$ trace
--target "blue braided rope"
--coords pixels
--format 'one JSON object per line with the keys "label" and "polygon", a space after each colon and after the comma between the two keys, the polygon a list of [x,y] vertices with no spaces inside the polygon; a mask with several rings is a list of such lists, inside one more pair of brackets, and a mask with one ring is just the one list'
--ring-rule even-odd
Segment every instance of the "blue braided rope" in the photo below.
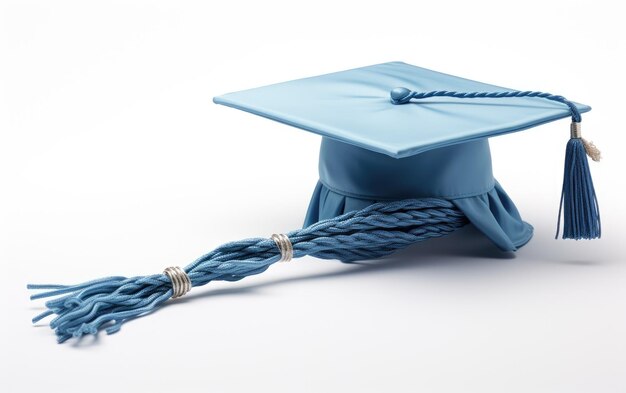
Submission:
{"label": "blue braided rope", "polygon": [[581,122],[581,115],[576,105],[562,96],[538,91],[513,91],[491,92],[469,92],[443,91],[417,92],[400,87],[391,90],[391,102],[394,104],[403,104],[407,103],[412,99],[424,99],[434,97],[472,98],[515,98],[528,97],[541,98],[562,103],[568,107],[572,116],[572,121],[577,122]]}
{"label": "blue braided rope", "polygon": [[[345,262],[378,258],[421,241],[446,235],[467,223],[466,217],[449,201],[441,199],[413,199],[394,202],[379,203],[287,233],[293,247],[293,257],[298,258],[308,255],[324,259],[337,259]],[[118,331],[123,323],[133,318],[149,313],[172,296],[173,292],[171,282],[164,273],[130,278],[115,276],[69,286],[52,284],[28,285],[29,289],[49,291],[32,295],[31,299],[57,297],[46,302],[47,311],[33,318],[33,324],[50,315],[57,315],[49,324],[54,330],[60,343],[72,337],[80,337],[86,334],[95,334],[103,328],[109,334]],[[281,254],[273,240],[262,238],[252,238],[224,244],[194,261],[184,269],[191,281],[193,287],[201,286],[215,280],[236,281],[248,276],[261,273],[280,260]]]}

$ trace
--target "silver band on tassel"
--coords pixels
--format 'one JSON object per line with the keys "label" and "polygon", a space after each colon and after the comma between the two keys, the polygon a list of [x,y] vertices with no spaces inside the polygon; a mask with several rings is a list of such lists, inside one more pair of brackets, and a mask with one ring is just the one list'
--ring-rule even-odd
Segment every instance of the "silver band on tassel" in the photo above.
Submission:
{"label": "silver band on tassel", "polygon": [[572,122],[571,124],[570,131],[572,140],[573,139],[579,139],[582,137],[581,134],[581,123],[579,122]]}
{"label": "silver band on tassel", "polygon": [[273,234],[270,239],[273,240],[278,248],[281,254],[281,258],[278,262],[286,262],[290,261],[293,257],[293,247],[291,242],[289,238],[284,234]]}
{"label": "silver band on tassel", "polygon": [[181,268],[177,266],[173,266],[165,269],[163,273],[168,276],[171,282],[173,291],[172,298],[177,298],[182,296],[186,294],[192,288],[191,282],[189,277]]}
{"label": "silver band on tassel", "polygon": [[592,160],[597,162],[601,160],[601,154],[600,150],[596,147],[594,143],[583,138],[581,134],[581,122],[572,122],[570,127],[571,139],[581,139],[586,153]]}

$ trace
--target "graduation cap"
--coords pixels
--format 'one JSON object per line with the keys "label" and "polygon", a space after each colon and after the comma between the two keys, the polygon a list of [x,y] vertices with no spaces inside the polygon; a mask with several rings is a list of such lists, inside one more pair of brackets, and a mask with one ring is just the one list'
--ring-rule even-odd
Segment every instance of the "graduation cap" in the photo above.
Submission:
{"label": "graduation cap", "polygon": [[514,251],[530,240],[533,230],[531,225],[523,221],[513,202],[493,176],[488,138],[522,130],[571,116],[570,137],[566,147],[564,177],[557,229],[558,236],[563,215],[563,239],[598,239],[601,234],[599,210],[586,155],[597,161],[601,157],[594,145],[581,138],[581,114],[590,110],[589,106],[570,101],[561,96],[535,91],[518,91],[461,78],[397,62],[391,62],[216,96],[213,102],[242,110],[321,135],[319,177],[302,228],[288,233],[228,243],[201,257],[186,267],[169,267],[161,274],[142,277],[111,277],[77,285],[28,285],[32,289],[44,289],[49,291],[32,295],[32,299],[59,296],[45,303],[49,310],[34,318],[34,322],[50,315],[57,315],[50,323],[60,342],[104,329],[109,333],[117,332],[124,321],[149,312],[166,300],[182,296],[192,288],[216,280],[234,281],[264,271],[274,263],[308,255],[347,262],[381,257],[416,242],[445,235],[470,222],[502,250]]}

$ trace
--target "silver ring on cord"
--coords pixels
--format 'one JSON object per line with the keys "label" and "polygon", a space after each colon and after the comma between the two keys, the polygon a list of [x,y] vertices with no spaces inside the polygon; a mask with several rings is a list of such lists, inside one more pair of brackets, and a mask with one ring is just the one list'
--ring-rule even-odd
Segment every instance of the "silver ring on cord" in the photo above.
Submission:
{"label": "silver ring on cord", "polygon": [[286,262],[290,261],[293,257],[293,247],[291,242],[289,238],[284,234],[273,234],[270,239],[273,240],[278,248],[281,254],[281,258],[278,262]]}
{"label": "silver ring on cord", "polygon": [[170,280],[172,285],[172,289],[173,293],[171,297],[176,298],[180,297],[186,294],[192,288],[191,282],[189,277],[181,268],[177,266],[167,267],[163,273],[168,276]]}
{"label": "silver ring on cord", "polygon": [[579,122],[572,122],[571,125],[570,130],[571,138],[576,139],[580,139],[581,137],[581,123]]}

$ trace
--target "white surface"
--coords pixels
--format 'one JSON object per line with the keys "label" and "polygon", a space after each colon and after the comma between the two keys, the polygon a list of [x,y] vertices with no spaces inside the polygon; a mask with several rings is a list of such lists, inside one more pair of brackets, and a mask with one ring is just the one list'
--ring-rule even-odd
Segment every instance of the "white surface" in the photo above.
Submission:
{"label": "white surface", "polygon": [[[625,34],[620,10],[598,1],[525,2],[514,5],[503,2],[375,2],[352,7],[338,2],[301,4],[262,2],[12,2],[1,3],[0,94],[0,247],[1,257],[0,392],[232,391],[619,392],[626,390],[626,264],[624,260],[624,179],[623,38]],[[42,302],[28,302],[26,282],[76,282],[112,274],[132,275],[159,272],[167,265],[183,265],[222,242],[290,230],[300,225],[316,178],[318,137],[244,113],[211,104],[211,97],[225,92],[391,60],[398,60],[498,85],[555,92],[595,107],[585,118],[583,132],[603,150],[605,160],[592,168],[601,203],[604,235],[600,242],[553,241],[564,150],[569,124],[564,120],[524,133],[492,139],[496,175],[536,230],[533,241],[514,255],[501,254],[471,230],[414,247],[390,260],[364,266],[309,259],[274,266],[267,273],[235,283],[213,283],[149,316],[127,323],[119,334],[58,345],[47,327],[31,327],[28,320],[42,309]],[[287,184],[272,172],[279,164],[290,179]]]}

